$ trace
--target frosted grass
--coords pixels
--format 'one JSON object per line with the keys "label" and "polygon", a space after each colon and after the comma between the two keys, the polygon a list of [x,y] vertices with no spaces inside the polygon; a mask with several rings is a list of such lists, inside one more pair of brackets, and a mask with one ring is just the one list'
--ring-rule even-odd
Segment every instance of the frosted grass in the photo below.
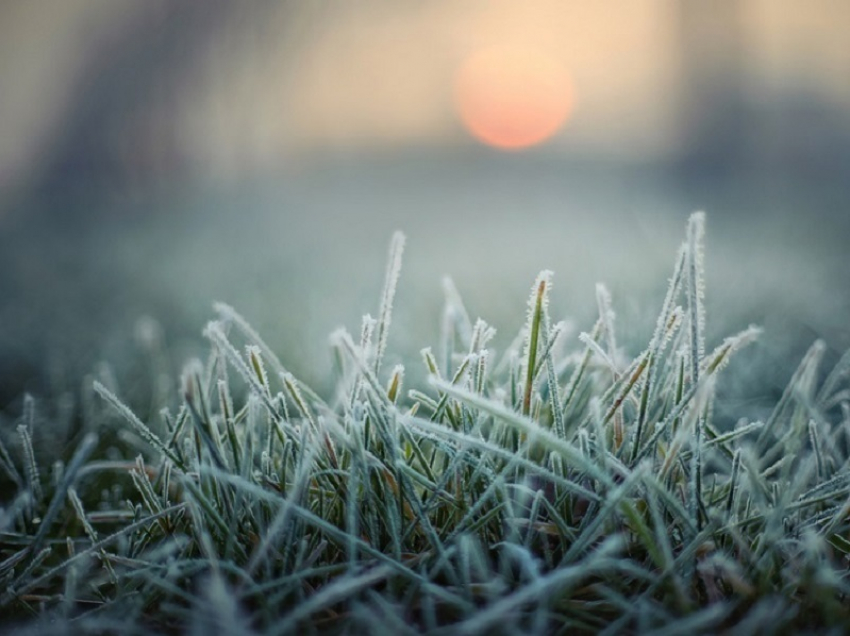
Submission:
{"label": "frosted grass", "polygon": [[[815,342],[766,420],[741,419],[731,429],[714,420],[718,380],[762,333],[752,325],[708,348],[705,329],[704,214],[690,218],[652,336],[643,351],[627,352],[616,337],[615,299],[602,284],[596,288],[597,321],[575,331],[548,307],[555,274],[544,269],[531,286],[524,324],[504,352],[492,347],[496,328],[472,316],[452,280],[444,279],[445,303],[436,347],[422,349],[421,360],[384,366],[404,245],[403,234],[393,235],[376,320],[366,313],[357,333],[339,328],[329,339],[337,387],[325,398],[292,374],[243,316],[221,302],[204,332],[211,346],[207,361],[187,364],[172,400],[150,409],[152,419],[118,397],[114,382],[94,382],[85,407],[84,436],[50,472],[33,437],[50,407],[26,398],[15,444],[0,440],[0,473],[9,489],[0,513],[0,622],[24,633],[159,633],[352,634],[382,631],[405,634],[835,632],[849,623],[847,565],[850,554],[850,355],[821,380],[825,346]],[[421,364],[429,380],[405,387],[413,364]]]}

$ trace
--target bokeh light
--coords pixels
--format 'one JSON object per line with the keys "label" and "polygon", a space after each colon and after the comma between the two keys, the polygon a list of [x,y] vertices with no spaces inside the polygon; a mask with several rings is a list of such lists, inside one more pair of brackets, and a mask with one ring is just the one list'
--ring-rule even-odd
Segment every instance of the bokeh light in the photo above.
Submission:
{"label": "bokeh light", "polygon": [[515,150],[530,147],[550,139],[567,121],[573,109],[573,93],[566,70],[552,57],[541,51],[526,48],[492,47],[475,52],[464,61],[456,76],[455,95],[458,112],[466,130],[482,143],[498,148]]}

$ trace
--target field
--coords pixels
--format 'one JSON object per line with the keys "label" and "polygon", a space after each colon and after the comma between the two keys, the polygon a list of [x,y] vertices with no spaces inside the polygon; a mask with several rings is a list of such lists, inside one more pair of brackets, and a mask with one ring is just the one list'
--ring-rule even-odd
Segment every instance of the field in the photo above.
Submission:
{"label": "field", "polygon": [[[336,330],[330,339],[335,365],[315,390],[303,382],[235,309],[221,303],[204,331],[209,354],[184,366],[178,396],[153,386],[144,405],[122,395],[107,373],[87,387],[73,446],[57,456],[32,443],[38,423],[53,416],[58,407],[25,397],[15,436],[0,437],[0,472],[3,506],[0,516],[0,619],[11,633],[54,633],[391,634],[754,633],[829,632],[849,626],[847,562],[850,547],[850,355],[825,369],[826,344],[814,341],[786,387],[762,419],[745,413],[730,427],[723,378],[762,332],[754,326],[712,343],[705,316],[704,216],[691,216],[652,335],[635,356],[620,344],[610,292],[597,285],[595,317],[578,335],[549,311],[555,276],[543,270],[531,285],[524,326],[508,346],[495,350],[495,327],[470,315],[454,284],[446,278],[439,341],[415,363],[393,364],[387,353],[405,238],[394,234],[377,313],[363,318],[359,331]],[[140,331],[141,340],[156,341],[156,328]]]}

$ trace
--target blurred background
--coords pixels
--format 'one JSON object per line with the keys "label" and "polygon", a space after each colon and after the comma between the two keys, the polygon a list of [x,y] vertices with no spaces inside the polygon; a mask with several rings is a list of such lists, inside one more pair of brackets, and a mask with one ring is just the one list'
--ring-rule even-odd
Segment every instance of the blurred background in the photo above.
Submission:
{"label": "blurred background", "polygon": [[409,238],[390,347],[400,360],[438,338],[443,275],[451,274],[470,311],[498,326],[502,345],[521,327],[529,287],[540,268],[555,270],[554,314],[589,330],[595,310],[594,282],[605,281],[613,292],[623,347],[635,354],[651,332],[687,217],[694,209],[706,210],[709,346],[753,321],[767,328],[761,345],[741,355],[730,401],[769,398],[782,388],[803,351],[816,336],[826,338],[832,358],[850,344],[850,43],[850,4],[841,0],[739,0],[734,2],[510,0],[395,2],[388,0],[235,3],[221,0],[5,0],[0,11],[0,408],[18,413],[21,393],[70,394],[105,360],[121,391],[152,363],[174,366],[206,349],[200,333],[218,299],[238,308],[304,379],[321,381],[329,365],[326,334],[341,324],[356,332],[362,313],[376,313],[388,240],[400,228]]}

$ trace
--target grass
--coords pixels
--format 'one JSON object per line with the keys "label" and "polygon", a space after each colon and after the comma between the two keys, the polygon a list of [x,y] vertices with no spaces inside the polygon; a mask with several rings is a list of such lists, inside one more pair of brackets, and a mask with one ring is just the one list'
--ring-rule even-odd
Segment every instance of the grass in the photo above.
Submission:
{"label": "grass", "polygon": [[850,541],[850,355],[821,381],[822,342],[813,344],[766,422],[743,419],[734,428],[719,430],[713,421],[716,379],[735,353],[757,338],[759,329],[748,328],[706,351],[703,302],[703,215],[692,215],[651,340],[631,361],[617,345],[611,299],[603,286],[598,287],[599,320],[574,345],[547,309],[554,275],[544,270],[531,287],[526,325],[511,347],[499,354],[489,346],[496,330],[482,320],[471,321],[454,286],[447,286],[444,334],[437,353],[422,350],[428,382],[404,393],[405,367],[383,365],[405,239],[394,236],[377,320],[366,315],[357,338],[342,329],[331,335],[337,390],[323,397],[295,378],[241,316],[223,304],[204,332],[211,345],[208,360],[188,364],[182,375],[180,399],[146,423],[104,382],[92,386],[78,444],[48,470],[32,441],[41,405],[26,397],[16,440],[7,434],[0,450],[4,505],[0,513],[0,622],[8,633],[62,633],[391,634],[774,633],[839,631],[850,626],[848,563]]}

